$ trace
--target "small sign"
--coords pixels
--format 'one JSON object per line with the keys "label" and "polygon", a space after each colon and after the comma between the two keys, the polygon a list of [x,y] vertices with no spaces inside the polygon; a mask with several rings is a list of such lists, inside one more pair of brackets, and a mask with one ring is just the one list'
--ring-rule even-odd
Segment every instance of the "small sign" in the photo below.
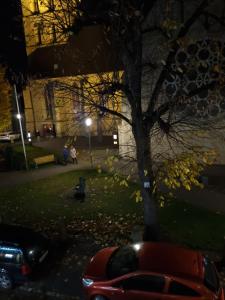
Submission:
{"label": "small sign", "polygon": [[145,181],[144,184],[144,188],[150,188],[150,181]]}

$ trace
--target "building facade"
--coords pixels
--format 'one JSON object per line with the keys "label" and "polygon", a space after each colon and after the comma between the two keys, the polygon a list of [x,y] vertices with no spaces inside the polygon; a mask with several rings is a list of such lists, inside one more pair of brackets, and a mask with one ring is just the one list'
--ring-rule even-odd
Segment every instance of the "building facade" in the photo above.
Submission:
{"label": "building facade", "polygon": [[[93,125],[91,126],[92,134],[97,135],[110,135],[117,130],[118,121],[113,117],[105,113],[99,113],[95,110],[91,109],[87,103],[95,102],[100,104],[105,101],[104,97],[97,93],[93,93],[93,85],[97,85],[99,81],[99,74],[110,77],[111,64],[114,64],[112,54],[110,47],[104,40],[104,34],[100,26],[93,26],[84,28],[77,36],[66,38],[62,35],[62,31],[57,28],[59,23],[55,24],[52,20],[54,15],[53,11],[57,9],[57,1],[37,1],[22,0],[24,27],[28,59],[29,75],[29,83],[27,87],[24,91],[24,95],[26,122],[27,131],[39,134],[45,136],[49,135],[62,136],[87,135],[87,130],[84,121],[87,116],[93,118]],[[59,11],[58,16],[62,18],[62,23],[67,16],[61,16]],[[101,45],[101,51],[96,51],[98,45]],[[92,88],[92,93],[88,91]]]}
{"label": "building facade", "polygon": [[5,78],[5,68],[1,67],[0,70],[0,121],[1,119],[0,126],[0,132],[12,131],[17,129],[16,118],[16,113],[14,101],[14,97],[12,88]]}

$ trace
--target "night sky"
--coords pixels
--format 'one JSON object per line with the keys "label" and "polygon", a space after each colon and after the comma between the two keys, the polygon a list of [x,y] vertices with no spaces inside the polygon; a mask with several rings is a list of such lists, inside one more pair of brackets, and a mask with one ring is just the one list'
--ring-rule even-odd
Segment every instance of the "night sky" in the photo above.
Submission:
{"label": "night sky", "polygon": [[24,73],[26,69],[26,56],[24,40],[23,33],[22,20],[20,11],[20,0],[8,0],[3,2],[0,12],[0,27],[1,43],[0,47],[1,63],[8,67],[16,73],[20,72]]}

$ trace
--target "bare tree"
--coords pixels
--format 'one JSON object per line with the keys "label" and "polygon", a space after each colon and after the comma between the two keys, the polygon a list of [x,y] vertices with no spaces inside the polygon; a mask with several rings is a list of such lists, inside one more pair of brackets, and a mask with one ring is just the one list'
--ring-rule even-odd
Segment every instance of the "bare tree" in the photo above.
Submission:
{"label": "bare tree", "polygon": [[[101,26],[104,33],[104,41],[109,45],[117,63],[110,69],[111,73],[98,74],[98,80],[91,82],[88,77],[80,75],[85,84],[85,92],[82,96],[87,113],[100,112],[114,115],[130,126],[135,144],[138,171],[141,187],[141,193],[144,205],[145,239],[156,239],[158,231],[156,207],[154,199],[154,184],[156,174],[154,170],[154,145],[155,137],[161,135],[166,140],[172,151],[176,151],[175,147],[185,147],[190,151],[194,149],[191,145],[191,138],[184,139],[185,134],[194,130],[209,128],[209,119],[207,114],[214,103],[218,104],[222,97],[215,97],[215,90],[219,90],[224,81],[224,71],[221,66],[224,62],[221,45],[218,41],[223,37],[223,28],[225,24],[223,13],[224,1],[193,0],[189,1],[177,0],[166,1],[162,0],[117,0],[89,1],[61,0],[56,3],[55,10],[41,16],[46,24],[54,22],[58,37],[67,35],[70,39],[77,36],[86,26]],[[207,34],[207,43],[214,47],[217,59],[215,63],[207,63],[207,53],[202,52],[203,59],[196,58],[196,43],[204,39]],[[198,85],[194,72],[201,67],[210,69],[208,79]],[[81,93],[79,87],[57,81],[54,86],[59,90]],[[196,112],[196,96],[207,93],[207,100],[203,103],[201,108]],[[102,45],[95,45],[93,53],[101,50]],[[118,104],[118,95],[124,101],[124,105]],[[187,60],[183,50],[188,48],[189,54]],[[161,158],[165,155],[162,149],[158,154]],[[96,102],[96,97],[103,100]],[[118,70],[122,70],[122,77]],[[170,82],[177,83],[172,86]],[[176,86],[176,91],[172,87]],[[92,60],[96,59],[93,55]],[[199,146],[196,151],[198,154]]]}

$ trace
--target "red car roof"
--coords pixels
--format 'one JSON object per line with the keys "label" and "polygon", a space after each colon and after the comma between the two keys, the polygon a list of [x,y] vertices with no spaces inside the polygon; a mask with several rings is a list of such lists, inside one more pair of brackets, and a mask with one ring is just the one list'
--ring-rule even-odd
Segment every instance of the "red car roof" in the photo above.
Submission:
{"label": "red car roof", "polygon": [[203,257],[200,252],[180,247],[175,245],[163,243],[156,243],[147,242],[143,243],[140,243],[137,248],[141,247],[138,251],[139,265],[139,269],[142,270],[177,276],[184,278],[194,278],[202,281],[204,273],[203,262]]}

